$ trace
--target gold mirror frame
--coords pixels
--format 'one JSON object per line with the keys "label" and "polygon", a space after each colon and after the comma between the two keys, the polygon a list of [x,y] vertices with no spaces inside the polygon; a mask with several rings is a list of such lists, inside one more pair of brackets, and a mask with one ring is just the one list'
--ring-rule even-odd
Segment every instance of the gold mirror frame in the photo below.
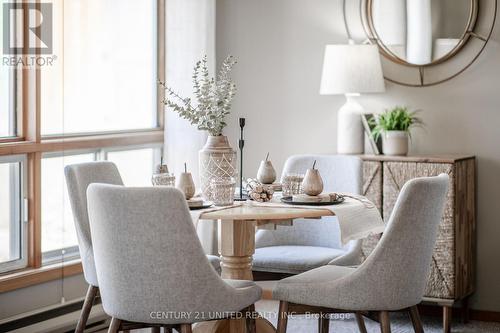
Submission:
{"label": "gold mirror frame", "polygon": [[[496,21],[497,7],[497,0],[471,0],[471,9],[466,29],[463,34],[460,42],[446,55],[428,64],[420,65],[410,63],[394,54],[388,48],[380,39],[375,29],[371,13],[372,11],[373,0],[365,0],[361,5],[361,18],[363,27],[370,43],[378,45],[380,52],[383,56],[383,61],[384,73],[386,80],[401,85],[415,87],[422,87],[436,85],[448,81],[464,72],[477,59],[484,49],[490,38]],[[475,43],[479,40],[479,44]]]}

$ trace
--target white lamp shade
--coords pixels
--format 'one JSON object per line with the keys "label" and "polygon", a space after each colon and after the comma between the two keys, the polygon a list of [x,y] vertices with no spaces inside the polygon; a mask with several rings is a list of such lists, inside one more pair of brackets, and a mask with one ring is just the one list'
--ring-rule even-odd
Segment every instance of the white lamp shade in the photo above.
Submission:
{"label": "white lamp shade", "polygon": [[375,45],[326,45],[320,91],[322,95],[357,93],[376,93],[385,91],[385,86],[378,47]]}

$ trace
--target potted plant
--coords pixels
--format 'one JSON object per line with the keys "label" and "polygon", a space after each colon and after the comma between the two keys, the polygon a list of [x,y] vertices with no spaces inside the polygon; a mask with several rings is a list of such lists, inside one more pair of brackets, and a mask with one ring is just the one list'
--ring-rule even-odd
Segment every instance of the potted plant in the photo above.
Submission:
{"label": "potted plant", "polygon": [[409,138],[411,138],[410,131],[413,127],[424,125],[421,119],[417,117],[418,111],[409,111],[408,107],[402,106],[397,106],[389,110],[387,110],[374,119],[371,120],[373,125],[372,134],[376,142],[382,136],[382,149],[384,154],[389,155],[408,155]]}
{"label": "potted plant", "polygon": [[236,176],[236,153],[229,144],[227,137],[223,135],[223,130],[227,124],[225,120],[231,109],[231,103],[236,91],[236,86],[229,75],[236,62],[232,56],[228,56],[223,62],[216,78],[210,77],[207,62],[207,55],[201,60],[196,63],[193,73],[193,94],[196,101],[195,106],[191,98],[183,98],[163,82],[158,82],[165,89],[167,97],[162,101],[166,106],[194,125],[200,130],[207,131],[209,135],[206,144],[199,153],[200,180],[203,197],[207,200],[211,200],[211,193],[210,184],[212,180]]}

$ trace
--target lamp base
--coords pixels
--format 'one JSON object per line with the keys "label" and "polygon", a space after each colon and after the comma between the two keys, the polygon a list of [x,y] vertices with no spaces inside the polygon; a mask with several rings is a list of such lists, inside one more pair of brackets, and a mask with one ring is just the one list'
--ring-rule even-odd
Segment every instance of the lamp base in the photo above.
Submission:
{"label": "lamp base", "polygon": [[363,108],[355,99],[355,95],[346,95],[347,101],[339,110],[337,116],[337,154],[362,154],[364,151],[364,131],[361,116],[363,113]]}

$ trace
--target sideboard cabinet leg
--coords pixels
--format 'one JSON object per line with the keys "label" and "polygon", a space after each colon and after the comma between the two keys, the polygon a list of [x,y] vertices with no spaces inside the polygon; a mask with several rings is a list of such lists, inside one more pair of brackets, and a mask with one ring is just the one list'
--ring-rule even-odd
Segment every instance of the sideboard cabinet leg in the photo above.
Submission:
{"label": "sideboard cabinet leg", "polygon": [[452,310],[452,307],[450,306],[443,306],[443,333],[450,333],[451,331]]}

